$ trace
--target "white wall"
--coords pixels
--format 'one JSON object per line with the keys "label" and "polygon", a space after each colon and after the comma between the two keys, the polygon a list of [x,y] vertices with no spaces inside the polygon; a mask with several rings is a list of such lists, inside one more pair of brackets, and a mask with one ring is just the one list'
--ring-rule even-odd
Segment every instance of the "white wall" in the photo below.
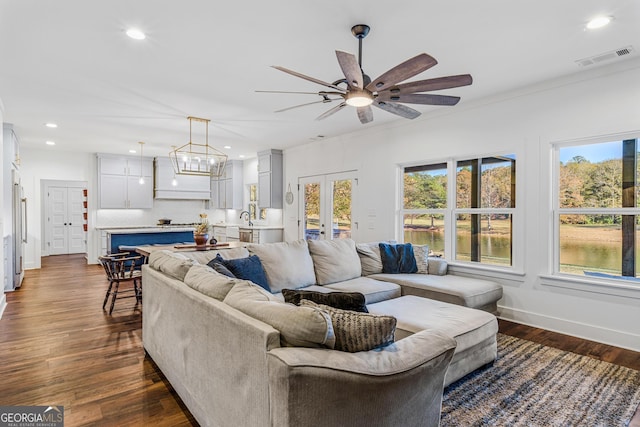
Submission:
{"label": "white wall", "polygon": [[[514,246],[523,262],[521,274],[502,274],[489,270],[451,268],[457,274],[489,275],[504,284],[504,297],[500,302],[502,317],[640,351],[640,288],[626,292],[626,296],[608,295],[577,284],[578,290],[549,285],[554,281],[540,278],[550,273],[551,154],[550,143],[559,141],[640,130],[640,60],[628,60],[609,67],[595,69],[477,102],[459,105],[413,121],[400,121],[391,126],[370,126],[359,132],[312,143],[285,151],[285,182],[298,183],[298,177],[356,169],[359,177],[358,204],[354,208],[354,220],[367,225],[358,230],[357,241],[369,241],[402,237],[397,235],[398,164],[439,161],[462,156],[515,153],[518,161],[517,202],[522,221],[519,235],[514,237]],[[284,209],[285,240],[298,238],[298,196],[296,203]],[[375,108],[374,115],[388,114]]]}
{"label": "white wall", "polygon": [[[88,192],[88,219],[87,250],[89,263],[96,263],[100,250],[100,233],[95,226],[141,226],[156,225],[159,218],[171,218],[173,223],[191,223],[199,221],[199,213],[207,213],[211,223],[224,222],[240,224],[239,211],[231,210],[207,209],[204,200],[154,200],[153,209],[96,209],[98,202],[97,158],[95,153],[81,153],[60,151],[57,147],[46,147],[42,149],[21,149],[21,173],[25,194],[29,201],[28,207],[29,229],[28,243],[25,249],[25,269],[41,268],[41,256],[46,255],[44,231],[42,214],[44,210],[42,205],[41,180],[86,181]],[[245,183],[257,182],[257,159],[250,159],[245,161],[243,169]],[[281,210],[269,209],[265,225],[281,225]],[[248,202],[248,191],[245,195],[245,206]]]}
{"label": "white wall", "polygon": [[[5,257],[9,255],[5,253],[4,248],[4,244],[0,244],[0,278],[4,278],[0,284],[0,319],[6,306],[6,297],[4,293]],[[4,173],[3,142],[3,132],[0,130],[0,191],[4,191],[5,182],[3,177]],[[0,221],[0,230],[3,230],[2,236],[4,236],[4,223],[5,221],[4,216],[5,198],[4,196],[0,198]],[[4,123],[3,122],[4,107],[1,99],[0,100],[0,124]]]}

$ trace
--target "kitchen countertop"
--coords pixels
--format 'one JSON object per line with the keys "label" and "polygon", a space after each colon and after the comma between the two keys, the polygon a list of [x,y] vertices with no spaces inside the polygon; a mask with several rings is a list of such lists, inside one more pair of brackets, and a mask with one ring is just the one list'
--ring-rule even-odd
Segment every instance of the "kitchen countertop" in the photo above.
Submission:
{"label": "kitchen countertop", "polygon": [[230,227],[237,227],[241,229],[258,229],[256,230],[265,229],[284,229],[284,227],[280,225],[257,225],[249,226],[246,224],[241,224],[221,223],[215,223],[211,225],[214,227],[219,227],[223,228]]}
{"label": "kitchen countertop", "polygon": [[111,234],[123,234],[146,233],[169,232],[194,231],[194,226],[121,226],[99,226],[94,228],[98,230],[104,231]]}

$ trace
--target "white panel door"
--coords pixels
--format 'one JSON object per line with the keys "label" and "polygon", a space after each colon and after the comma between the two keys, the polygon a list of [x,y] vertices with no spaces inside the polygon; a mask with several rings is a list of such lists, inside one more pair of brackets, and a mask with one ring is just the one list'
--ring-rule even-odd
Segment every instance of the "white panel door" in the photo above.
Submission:
{"label": "white panel door", "polygon": [[49,187],[48,201],[50,234],[50,248],[49,252],[51,255],[68,254],[67,216],[67,187]]}
{"label": "white panel door", "polygon": [[71,187],[49,187],[48,201],[50,244],[49,254],[54,255],[80,253],[84,253],[86,245],[86,238],[83,226],[83,203],[84,199],[82,189]]}

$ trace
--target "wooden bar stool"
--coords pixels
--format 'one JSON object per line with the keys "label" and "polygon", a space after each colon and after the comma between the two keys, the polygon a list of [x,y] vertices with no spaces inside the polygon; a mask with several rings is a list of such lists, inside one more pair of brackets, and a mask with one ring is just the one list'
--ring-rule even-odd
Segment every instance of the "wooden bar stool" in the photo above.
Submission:
{"label": "wooden bar stool", "polygon": [[[141,255],[131,256],[129,252],[124,252],[120,253],[114,254],[99,257],[99,260],[104,268],[109,282],[109,286],[107,290],[103,304],[103,311],[111,294],[112,298],[109,313],[110,315],[114,308],[116,298],[121,298],[136,297],[136,304],[142,302],[142,294],[141,273],[139,266],[143,258]],[[120,290],[120,283],[132,283],[132,288],[128,289]],[[126,294],[124,297],[120,294]]]}

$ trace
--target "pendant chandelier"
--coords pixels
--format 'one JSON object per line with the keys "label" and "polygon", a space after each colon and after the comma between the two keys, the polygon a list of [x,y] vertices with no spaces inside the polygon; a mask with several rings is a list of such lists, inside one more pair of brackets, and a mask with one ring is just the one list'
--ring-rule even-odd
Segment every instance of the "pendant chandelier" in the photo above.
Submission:
{"label": "pendant chandelier", "polygon": [[[168,154],[170,158],[176,175],[195,175],[200,176],[209,175],[213,177],[219,177],[223,175],[228,156],[220,151],[212,147],[208,143],[208,129],[210,120],[206,119],[188,116],[190,135],[188,143],[173,150]],[[192,124],[194,121],[204,123],[206,129],[205,140],[205,144],[194,143],[192,140]]]}

